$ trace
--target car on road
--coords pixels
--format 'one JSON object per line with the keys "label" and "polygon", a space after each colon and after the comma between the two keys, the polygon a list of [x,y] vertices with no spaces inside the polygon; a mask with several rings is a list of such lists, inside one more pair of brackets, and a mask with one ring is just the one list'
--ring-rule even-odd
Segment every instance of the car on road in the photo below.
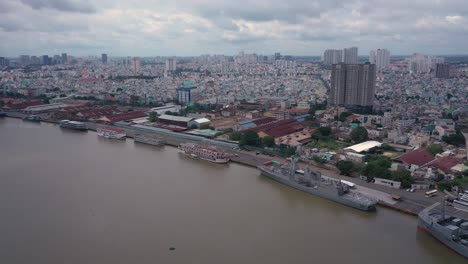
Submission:
{"label": "car on road", "polygon": [[405,191],[413,193],[414,191],[415,193],[415,189],[413,188],[409,188]]}

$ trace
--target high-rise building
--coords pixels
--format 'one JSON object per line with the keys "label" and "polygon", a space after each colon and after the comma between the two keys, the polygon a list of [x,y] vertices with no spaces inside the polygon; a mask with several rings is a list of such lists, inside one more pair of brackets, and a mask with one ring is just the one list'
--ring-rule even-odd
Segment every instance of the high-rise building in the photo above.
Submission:
{"label": "high-rise building", "polygon": [[280,60],[281,58],[281,54],[279,53],[275,53],[274,56],[275,61],[276,60]]}
{"label": "high-rise building", "polygon": [[334,64],[332,67],[331,83],[329,100],[331,105],[336,106],[357,106],[372,107],[375,91],[376,69],[375,64],[346,64],[342,63],[340,64]]}
{"label": "high-rise building", "polygon": [[274,64],[277,68],[284,69],[294,69],[296,65],[296,62],[292,60],[276,60]]}
{"label": "high-rise building", "polygon": [[450,76],[450,68],[449,64],[445,63],[437,63],[436,66],[436,78],[449,78]]}
{"label": "high-rise building", "polygon": [[7,66],[7,62],[6,64],[7,59],[4,57],[0,57],[0,66]]}
{"label": "high-rise building", "polygon": [[138,57],[133,57],[132,60],[132,69],[134,73],[138,73],[140,71],[141,67],[140,62],[140,58]]}
{"label": "high-rise building", "polygon": [[431,69],[432,60],[430,56],[418,53],[415,53],[414,55],[408,58],[406,58],[406,60],[408,64],[408,71],[411,73],[429,73]]}
{"label": "high-rise building", "polygon": [[356,47],[349,47],[351,48],[346,48],[344,49],[343,62],[346,64],[354,64],[358,63],[358,48]]}
{"label": "high-rise building", "polygon": [[375,64],[376,66],[377,71],[379,71],[389,66],[390,64],[390,53],[388,50],[384,49],[376,49],[378,50],[373,50],[370,52],[369,61],[371,64]]}
{"label": "high-rise building", "polygon": [[67,53],[62,53],[61,56],[62,64],[66,64],[68,62],[68,58]]}
{"label": "high-rise building", "polygon": [[34,65],[37,65],[41,63],[41,59],[39,57],[35,56],[31,56],[30,59],[30,63]]}
{"label": "high-rise building", "polygon": [[341,63],[343,59],[343,52],[342,50],[332,49],[325,50],[322,60],[323,59],[324,64],[334,64]]}
{"label": "high-rise building", "polygon": [[102,54],[101,56],[101,60],[103,64],[107,64],[108,60],[107,54]]}
{"label": "high-rise building", "polygon": [[172,72],[176,70],[176,58],[174,57],[172,58],[166,59],[166,72]]}
{"label": "high-rise building", "polygon": [[47,55],[42,55],[41,58],[40,64],[43,65],[49,65],[51,64],[49,58],[49,56]]}
{"label": "high-rise building", "polygon": [[197,99],[198,94],[197,90],[197,86],[190,81],[189,80],[185,81],[184,81],[183,85],[176,89],[177,91],[177,95],[178,103],[182,105],[189,105],[195,103]]}
{"label": "high-rise building", "polygon": [[28,55],[21,55],[19,59],[20,63],[22,66],[26,66],[30,64],[30,56]]}

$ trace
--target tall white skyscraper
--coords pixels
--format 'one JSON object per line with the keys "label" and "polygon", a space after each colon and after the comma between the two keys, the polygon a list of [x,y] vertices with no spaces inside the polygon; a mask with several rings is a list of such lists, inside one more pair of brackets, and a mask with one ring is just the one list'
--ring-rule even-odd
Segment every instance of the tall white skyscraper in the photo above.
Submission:
{"label": "tall white skyscraper", "polygon": [[389,66],[390,64],[390,53],[388,50],[384,49],[378,49],[376,50],[372,50],[370,53],[369,57],[369,61],[371,64],[375,64],[376,66],[377,71],[381,70]]}
{"label": "tall white skyscraper", "polygon": [[418,73],[420,74],[429,73],[431,69],[432,60],[430,56],[418,53],[413,54],[415,55],[405,59],[408,63],[408,71],[411,73]]}
{"label": "tall white skyscraper", "polygon": [[166,72],[171,72],[176,70],[176,58],[174,57],[172,58],[166,59]]}
{"label": "tall white skyscraper", "polygon": [[344,49],[344,53],[343,62],[346,64],[354,64],[358,63],[358,48],[356,47],[349,47],[351,48],[346,48]]}
{"label": "tall white skyscraper", "polygon": [[138,73],[140,71],[141,67],[140,62],[140,58],[138,57],[133,57],[132,60],[132,69],[134,73]]}
{"label": "tall white skyscraper", "polygon": [[343,52],[342,50],[332,49],[326,49],[323,56],[323,62],[326,64],[334,64],[341,63],[343,59]]}

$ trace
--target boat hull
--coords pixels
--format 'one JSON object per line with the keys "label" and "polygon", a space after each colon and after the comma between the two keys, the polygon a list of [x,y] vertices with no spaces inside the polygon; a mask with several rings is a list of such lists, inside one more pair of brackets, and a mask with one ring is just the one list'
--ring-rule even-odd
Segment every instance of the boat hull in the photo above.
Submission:
{"label": "boat hull", "polygon": [[430,235],[439,241],[452,250],[468,259],[468,252],[467,248],[453,241],[451,237],[441,231],[444,227],[440,226],[436,221],[435,222],[426,210],[423,210],[418,216],[418,230],[422,231]]}
{"label": "boat hull", "polygon": [[144,136],[139,135],[135,135],[134,138],[134,142],[139,143],[146,144],[154,146],[164,146],[165,144],[165,140],[161,139],[157,139],[147,138]]}
{"label": "boat hull", "polygon": [[208,159],[204,158],[200,156],[192,155],[189,153],[184,152],[186,151],[180,150],[179,149],[179,153],[180,153],[193,159],[202,160],[203,160],[214,163],[221,164],[225,164],[229,162],[231,160],[227,159],[214,159],[216,160]]}
{"label": "boat hull", "polygon": [[316,188],[303,185],[289,180],[289,179],[279,176],[274,173],[267,171],[260,167],[258,167],[260,170],[262,175],[293,188],[300,190],[305,192],[319,197],[325,199],[344,205],[352,207],[359,210],[368,211],[372,211],[376,209],[375,204],[371,205],[364,204],[351,200],[346,199],[336,193],[331,192],[328,190],[324,190],[320,187]]}
{"label": "boat hull", "polygon": [[60,128],[65,129],[71,130],[84,132],[88,130],[86,127],[82,128],[78,128],[74,127],[62,126],[61,124]]}

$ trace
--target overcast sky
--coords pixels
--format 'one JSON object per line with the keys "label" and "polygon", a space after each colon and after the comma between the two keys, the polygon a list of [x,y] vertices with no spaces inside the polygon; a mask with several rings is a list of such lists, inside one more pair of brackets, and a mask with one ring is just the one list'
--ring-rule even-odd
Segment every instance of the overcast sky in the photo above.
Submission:
{"label": "overcast sky", "polygon": [[276,52],[293,55],[321,55],[325,49],[358,46],[360,55],[368,55],[369,49],[386,48],[393,54],[410,54],[416,52],[432,54],[468,54],[468,0],[246,0],[55,0],[0,0],[0,56],[34,55],[67,53],[73,55],[98,55],[105,52],[112,56],[149,56],[217,54],[231,55],[243,51],[248,53],[269,54]]}

